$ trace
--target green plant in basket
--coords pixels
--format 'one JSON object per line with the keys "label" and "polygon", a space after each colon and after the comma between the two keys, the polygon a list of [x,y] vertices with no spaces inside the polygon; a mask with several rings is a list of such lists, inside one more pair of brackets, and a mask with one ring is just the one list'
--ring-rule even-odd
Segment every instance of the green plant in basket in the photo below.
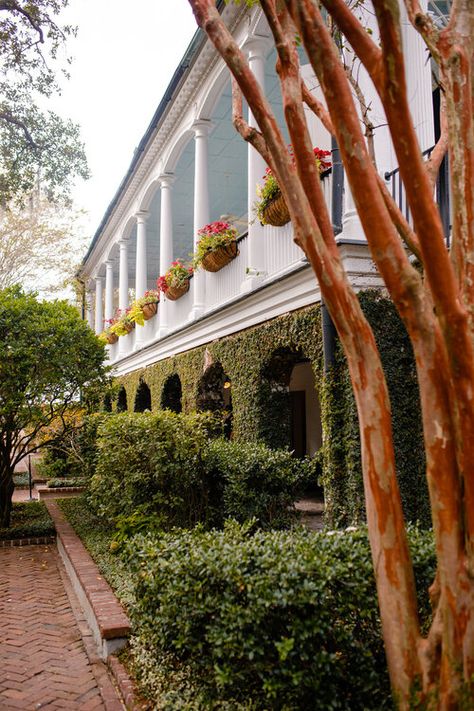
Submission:
{"label": "green plant in basket", "polygon": [[235,242],[238,235],[236,228],[229,223],[221,221],[216,221],[205,226],[198,231],[199,240],[197,244],[193,259],[193,264],[195,268],[199,268],[202,264],[204,258],[210,253],[215,251],[221,247],[226,247]]}

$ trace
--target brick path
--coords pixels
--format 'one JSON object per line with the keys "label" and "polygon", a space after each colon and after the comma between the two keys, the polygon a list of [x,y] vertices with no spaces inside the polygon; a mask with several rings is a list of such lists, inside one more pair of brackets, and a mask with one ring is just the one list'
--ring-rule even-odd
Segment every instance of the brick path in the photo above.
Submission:
{"label": "brick path", "polygon": [[89,631],[58,556],[55,546],[26,546],[28,547],[0,549],[0,711],[47,709],[82,710],[123,711],[123,706],[111,682],[104,664],[98,657]]}

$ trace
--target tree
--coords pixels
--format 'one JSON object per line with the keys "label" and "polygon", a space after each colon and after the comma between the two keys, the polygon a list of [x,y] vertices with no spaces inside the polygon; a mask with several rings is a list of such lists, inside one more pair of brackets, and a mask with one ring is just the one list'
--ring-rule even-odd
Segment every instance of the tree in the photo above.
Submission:
{"label": "tree", "polygon": [[[422,708],[460,709],[464,699],[470,709],[474,692],[474,268],[474,126],[473,122],[474,74],[474,6],[471,0],[454,0],[446,28],[437,28],[418,0],[373,0],[373,14],[377,25],[374,39],[359,18],[361,1],[352,7],[343,0],[259,0],[277,48],[277,67],[286,122],[294,152],[289,155],[282,132],[243,55],[216,8],[214,0],[189,0],[196,18],[233,73],[233,121],[240,134],[258,150],[276,176],[290,210],[295,240],[309,259],[345,351],[358,411],[367,518],[386,652],[393,692],[401,708],[408,708],[415,694]],[[347,177],[372,256],[407,329],[415,354],[422,412],[426,465],[438,566],[432,589],[433,619],[429,632],[423,636],[419,626],[414,580],[395,469],[389,395],[375,339],[344,272],[313,156],[303,105],[310,107],[337,140]],[[438,66],[442,95],[441,136],[428,161],[423,159],[409,110],[401,34],[402,10],[423,38]],[[415,227],[410,228],[378,174],[362,129],[352,83],[341,60],[342,44],[349,44],[371,81],[383,105]],[[454,216],[450,252],[446,247],[440,215],[433,193],[440,162],[448,150]],[[325,105],[313,98],[300,78],[297,41],[302,43],[323,92]],[[251,128],[242,117],[242,93],[257,121],[258,129]],[[418,260],[418,269],[407,253],[407,244]]]}
{"label": "tree", "polygon": [[61,28],[54,19],[67,4],[69,0],[0,0],[0,58],[2,62],[0,70],[0,202],[4,207],[14,198],[30,194],[39,184],[49,201],[67,197],[76,176],[88,178],[88,170],[83,145],[80,139],[77,125],[39,107],[38,101],[61,91],[55,74],[68,76],[64,68],[55,69],[54,65],[67,37],[75,33],[75,29],[67,25]]}
{"label": "tree", "polygon": [[97,396],[97,387],[105,383],[107,370],[103,364],[105,353],[104,348],[85,322],[81,320],[76,309],[63,301],[41,302],[32,294],[26,294],[16,285],[0,292],[0,527],[8,527],[10,518],[14,468],[22,458],[51,443],[51,439],[39,437],[51,424],[55,422],[55,436],[58,440],[69,427],[75,426],[75,418],[70,416],[71,409],[79,406],[83,389],[89,389]]}
{"label": "tree", "polygon": [[36,290],[47,293],[63,288],[67,276],[73,277],[80,256],[84,250],[86,238],[78,237],[80,214],[63,205],[54,205],[44,199],[29,200],[29,205],[21,207],[14,203],[4,210],[0,208],[0,290],[17,283],[28,289],[32,283]]}

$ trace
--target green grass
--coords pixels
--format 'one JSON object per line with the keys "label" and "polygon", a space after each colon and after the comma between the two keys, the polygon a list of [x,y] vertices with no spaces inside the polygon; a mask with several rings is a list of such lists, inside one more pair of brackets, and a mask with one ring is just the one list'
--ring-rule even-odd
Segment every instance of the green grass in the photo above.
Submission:
{"label": "green grass", "polygon": [[4,540],[55,535],[55,529],[46,507],[43,502],[32,501],[34,502],[21,502],[13,503],[11,518],[11,524],[9,528],[0,528],[0,539]]}
{"label": "green grass", "polygon": [[132,579],[131,573],[118,555],[111,552],[110,545],[115,531],[114,527],[105,523],[91,512],[83,495],[72,498],[58,500],[58,504],[68,520],[82,541],[104,577],[112,588],[124,607],[129,608],[134,602]]}

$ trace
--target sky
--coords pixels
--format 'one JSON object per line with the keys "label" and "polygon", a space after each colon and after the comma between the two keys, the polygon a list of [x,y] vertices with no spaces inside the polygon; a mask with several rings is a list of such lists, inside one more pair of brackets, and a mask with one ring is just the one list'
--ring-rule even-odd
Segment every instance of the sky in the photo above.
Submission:
{"label": "sky", "polygon": [[70,118],[80,125],[92,176],[89,181],[78,183],[73,195],[77,207],[85,210],[84,229],[92,237],[129,166],[135,149],[138,145],[172,76],[196,30],[195,20],[187,0],[135,0],[131,2],[123,0],[70,0],[70,7],[60,15],[63,21],[79,26],[77,38],[68,39],[67,51],[74,58],[70,69],[71,79],[63,84],[63,93],[49,104],[50,108],[65,118]]}

